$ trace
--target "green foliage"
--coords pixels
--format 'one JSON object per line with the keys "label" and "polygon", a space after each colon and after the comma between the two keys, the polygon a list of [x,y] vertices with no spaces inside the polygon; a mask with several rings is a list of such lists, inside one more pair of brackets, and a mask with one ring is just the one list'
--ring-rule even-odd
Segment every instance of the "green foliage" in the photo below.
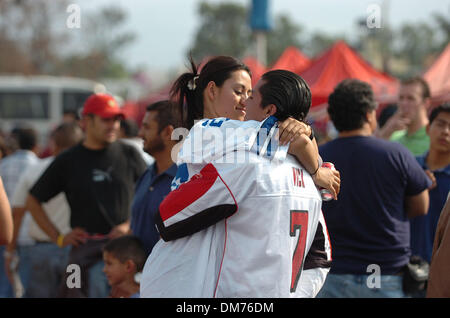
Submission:
{"label": "green foliage", "polygon": [[66,9],[70,2],[66,0],[54,1],[43,0],[23,1],[0,1],[0,73],[14,74],[15,73],[32,75],[36,74],[65,75],[95,79],[106,77],[120,78],[128,75],[127,65],[120,59],[119,52],[134,41],[135,34],[122,30],[127,18],[127,14],[122,8],[113,6],[106,7],[95,13],[83,15],[82,31],[78,32],[60,25],[65,25],[67,16]]}
{"label": "green foliage", "polygon": [[83,27],[87,30],[82,34],[81,41],[85,47],[83,54],[77,53],[72,54],[64,58],[61,67],[60,72],[70,75],[95,79],[102,78],[123,78],[129,76],[129,72],[125,63],[119,56],[120,52],[134,41],[136,37],[134,33],[127,31],[123,31],[123,26],[127,19],[127,14],[122,8],[114,6],[103,7],[99,12],[88,14]]}
{"label": "green foliage", "polygon": [[238,57],[242,57],[248,47],[250,41],[251,31],[246,23],[248,13],[246,7],[238,4],[230,3],[210,4],[206,2],[202,2],[199,7],[199,14],[201,21],[201,25],[196,35],[191,51],[193,56],[196,61],[212,55],[230,55]]}
{"label": "green foliage", "polygon": [[309,38],[303,50],[304,53],[309,56],[312,57],[316,56],[322,52],[328,49],[338,40],[345,40],[344,36],[339,36],[326,34],[322,32],[314,32]]}
{"label": "green foliage", "polygon": [[[295,46],[302,50],[307,56],[314,57],[330,47],[338,40],[344,40],[361,53],[369,62],[387,72],[399,77],[403,77],[417,74],[425,69],[433,58],[437,56],[450,41],[450,18],[440,13],[435,13],[427,23],[404,24],[397,29],[393,29],[387,26],[377,29],[368,29],[364,21],[358,25],[359,30],[355,29],[355,33],[360,35],[352,40],[341,34],[331,34],[318,31],[308,34],[304,30],[303,26],[297,24],[284,14],[276,17],[273,30],[267,33],[267,61],[269,65],[273,64],[288,46]],[[248,9],[243,5],[226,2],[215,4],[204,1],[199,6],[200,25],[191,49],[195,60],[199,61],[210,55],[231,55],[241,59],[247,55],[254,55],[253,51],[254,39],[248,24]],[[393,60],[402,67],[390,68]]]}
{"label": "green foliage", "polygon": [[293,22],[287,15],[282,14],[277,16],[274,24],[274,29],[268,33],[267,40],[267,59],[269,65],[273,64],[280,56],[287,47],[292,46],[300,48],[304,46],[302,41],[301,36],[303,32],[303,28],[299,25]]}
{"label": "green foliage", "polygon": [[[252,55],[253,40],[252,31],[249,25],[249,13],[247,8],[243,5],[232,3],[225,3],[213,4],[206,2],[201,2],[198,11],[201,22],[190,51],[196,61],[200,61],[205,57],[216,55],[231,55],[239,58],[243,58],[247,55]],[[268,64],[273,64],[282,53],[286,47],[291,46],[301,47],[302,43],[299,38],[302,33],[302,27],[294,22],[286,15],[282,14],[277,17],[274,24],[274,28],[267,35],[267,54]]]}

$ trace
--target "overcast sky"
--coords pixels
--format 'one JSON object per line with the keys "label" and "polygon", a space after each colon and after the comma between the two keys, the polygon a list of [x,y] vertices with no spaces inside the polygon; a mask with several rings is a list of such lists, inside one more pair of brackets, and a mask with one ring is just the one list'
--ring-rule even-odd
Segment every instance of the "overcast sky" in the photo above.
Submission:
{"label": "overcast sky", "polygon": [[[186,52],[193,41],[193,37],[199,25],[197,10],[200,0],[87,0],[77,0],[70,2],[80,4],[82,15],[85,8],[89,10],[105,6],[112,3],[120,5],[129,15],[127,25],[123,28],[134,32],[137,36],[135,41],[123,54],[128,59],[127,63],[132,66],[145,64],[150,69],[162,70],[186,64]],[[321,31],[333,34],[343,33],[350,36],[355,29],[355,23],[358,18],[367,18],[369,5],[376,4],[381,5],[387,1],[388,7],[387,22],[395,28],[405,22],[428,21],[434,11],[450,16],[450,0],[316,0],[312,1],[300,0],[270,0],[271,15],[275,16],[281,13],[287,13],[293,21],[305,27],[305,32]],[[235,2],[243,4],[250,4],[251,0],[234,0],[228,2]],[[208,0],[213,3],[225,2],[224,0]]]}

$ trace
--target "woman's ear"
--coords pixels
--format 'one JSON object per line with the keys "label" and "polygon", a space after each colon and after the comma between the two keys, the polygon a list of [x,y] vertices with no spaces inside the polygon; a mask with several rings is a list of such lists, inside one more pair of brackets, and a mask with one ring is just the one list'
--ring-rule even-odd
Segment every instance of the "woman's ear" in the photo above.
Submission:
{"label": "woman's ear", "polygon": [[205,89],[205,91],[206,95],[209,100],[214,100],[215,96],[216,98],[217,91],[217,87],[214,81],[210,81],[207,85]]}

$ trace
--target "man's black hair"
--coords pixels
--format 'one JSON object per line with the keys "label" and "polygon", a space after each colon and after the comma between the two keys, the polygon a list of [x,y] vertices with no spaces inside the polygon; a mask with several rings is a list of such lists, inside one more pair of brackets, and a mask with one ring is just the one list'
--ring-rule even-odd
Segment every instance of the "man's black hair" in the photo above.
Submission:
{"label": "man's black hair", "polygon": [[329,97],[328,104],[328,112],[335,127],[339,132],[355,130],[361,128],[367,120],[365,115],[370,111],[375,110],[377,106],[371,86],[367,83],[356,79],[346,79],[339,83]]}
{"label": "man's black hair", "polygon": [[11,135],[17,142],[19,149],[26,150],[32,150],[37,144],[38,140],[38,136],[36,130],[30,127],[17,127],[12,130]]}
{"label": "man's black hair", "polygon": [[302,77],[292,72],[284,70],[273,70],[264,74],[261,78],[264,82],[259,91],[262,97],[261,104],[262,108],[273,103],[277,107],[277,111],[274,115],[278,120],[282,121],[290,117],[292,117],[300,121],[304,121],[309,111],[311,104],[311,92],[309,87]]}
{"label": "man's black hair", "polygon": [[431,124],[438,115],[439,113],[444,112],[450,113],[450,102],[447,102],[438,106],[432,110],[429,116],[429,123],[431,126]]}

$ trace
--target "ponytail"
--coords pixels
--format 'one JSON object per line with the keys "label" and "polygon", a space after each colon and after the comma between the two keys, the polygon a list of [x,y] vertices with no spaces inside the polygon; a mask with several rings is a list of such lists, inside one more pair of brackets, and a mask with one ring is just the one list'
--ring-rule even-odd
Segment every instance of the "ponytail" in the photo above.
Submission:
{"label": "ponytail", "polygon": [[175,102],[179,110],[183,127],[190,129],[194,125],[194,120],[202,117],[203,113],[202,100],[200,105],[197,101],[198,84],[197,86],[198,75],[197,74],[198,69],[191,55],[189,59],[191,71],[183,74],[175,81],[170,90],[170,99]]}

